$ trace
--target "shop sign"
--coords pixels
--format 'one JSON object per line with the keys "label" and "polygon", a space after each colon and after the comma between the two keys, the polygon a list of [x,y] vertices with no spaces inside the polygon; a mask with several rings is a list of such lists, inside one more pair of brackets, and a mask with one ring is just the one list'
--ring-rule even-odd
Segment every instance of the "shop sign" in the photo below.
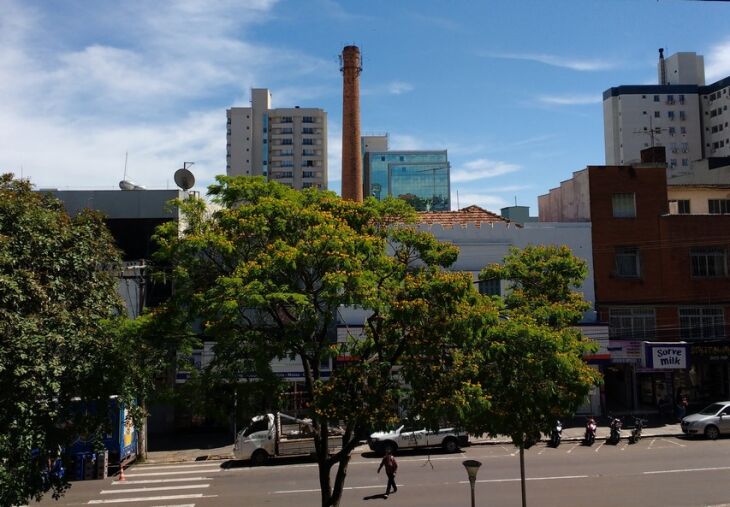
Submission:
{"label": "shop sign", "polygon": [[692,356],[698,359],[705,359],[711,361],[727,361],[730,357],[730,344],[724,344],[717,343],[713,344],[692,344]]}
{"label": "shop sign", "polygon": [[611,359],[613,363],[641,363],[642,355],[642,343],[639,341],[617,340],[610,340],[607,348],[609,353],[611,354]]}
{"label": "shop sign", "polygon": [[689,366],[689,345],[685,342],[657,343],[658,342],[644,342],[644,347],[643,349],[644,355],[642,363],[646,368],[653,369],[687,369]]}

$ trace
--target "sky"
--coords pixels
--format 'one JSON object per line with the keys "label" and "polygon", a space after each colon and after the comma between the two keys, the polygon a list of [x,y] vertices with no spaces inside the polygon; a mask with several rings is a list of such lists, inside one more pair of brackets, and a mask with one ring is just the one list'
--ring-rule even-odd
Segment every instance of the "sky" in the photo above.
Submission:
{"label": "sky", "polygon": [[362,49],[361,104],[363,133],[389,133],[391,149],[447,149],[451,166],[452,206],[477,204],[493,211],[517,202],[537,214],[537,198],[587,165],[604,164],[602,92],[613,85],[656,83],[657,48],[664,47],[666,56],[682,50],[704,54],[707,83],[730,75],[730,3],[670,0],[448,0],[182,0],[178,1],[70,0],[0,0],[0,170],[28,178],[39,188],[117,188],[126,171],[127,178],[148,188],[174,188],[173,173],[186,161],[192,161],[197,190],[203,191],[226,166],[226,108],[249,105],[251,87],[271,89],[274,107],[318,107],[328,111],[328,188],[340,192],[342,83],[337,56],[345,45],[356,44]]}

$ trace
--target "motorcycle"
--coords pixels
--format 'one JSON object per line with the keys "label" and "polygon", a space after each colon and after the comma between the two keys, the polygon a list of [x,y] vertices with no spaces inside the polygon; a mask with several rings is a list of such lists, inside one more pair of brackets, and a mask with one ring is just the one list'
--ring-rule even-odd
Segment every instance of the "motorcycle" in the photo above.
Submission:
{"label": "motorcycle", "polygon": [[630,444],[637,443],[641,439],[642,431],[644,425],[648,421],[642,420],[644,419],[634,417],[634,427],[631,432],[631,435],[629,439]]}
{"label": "motorcycle", "polygon": [[610,424],[610,436],[608,441],[612,444],[616,445],[620,441],[621,435],[621,431],[623,423],[621,419],[617,417],[612,417]]}
{"label": "motorcycle", "polygon": [[562,429],[563,429],[561,421],[558,420],[554,428],[551,433],[550,441],[550,445],[555,448],[558,447],[561,441]]}
{"label": "motorcycle", "polygon": [[589,417],[586,424],[586,429],[584,439],[584,444],[589,446],[593,444],[595,440],[597,427],[596,421],[593,417]]}

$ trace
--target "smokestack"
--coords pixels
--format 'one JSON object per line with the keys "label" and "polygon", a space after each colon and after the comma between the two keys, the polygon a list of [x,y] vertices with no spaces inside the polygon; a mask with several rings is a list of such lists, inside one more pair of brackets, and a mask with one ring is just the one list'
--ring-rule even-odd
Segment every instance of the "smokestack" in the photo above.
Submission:
{"label": "smokestack", "polygon": [[660,85],[667,85],[666,66],[664,56],[664,48],[659,48],[659,75]]}
{"label": "smokestack", "polygon": [[363,202],[363,182],[360,125],[360,103],[359,76],[362,69],[360,51],[357,46],[346,46],[340,56],[341,68],[343,75],[343,110],[342,133],[342,198],[358,202]]}

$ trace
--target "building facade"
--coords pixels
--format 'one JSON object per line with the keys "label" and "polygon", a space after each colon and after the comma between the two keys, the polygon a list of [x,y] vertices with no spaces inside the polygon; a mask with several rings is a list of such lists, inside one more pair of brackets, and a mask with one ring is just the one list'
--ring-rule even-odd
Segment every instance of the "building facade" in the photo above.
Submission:
{"label": "building facade", "polygon": [[450,167],[446,150],[392,151],[388,151],[387,136],[365,136],[362,141],[363,157],[363,177],[364,195],[374,197],[380,200],[390,196],[401,198],[413,205],[417,211],[441,211],[450,210]]}
{"label": "building facade", "polygon": [[[606,410],[665,410],[671,413],[676,397],[680,392],[689,396],[690,402],[696,405],[730,396],[730,378],[727,357],[730,315],[730,279],[728,275],[728,253],[730,249],[730,214],[680,213],[670,211],[670,189],[667,185],[666,165],[659,161],[619,166],[591,166],[574,174],[573,178],[539,198],[541,220],[591,223],[596,305],[599,322],[609,326],[608,362],[604,367]],[[672,361],[665,363],[656,358],[672,356]],[[655,160],[652,154],[644,160]]]}
{"label": "building facade", "polygon": [[665,59],[661,55],[658,64],[659,81],[657,85],[633,85],[613,87],[605,91],[603,95],[605,158],[607,165],[623,165],[639,162],[641,150],[661,145],[667,149],[667,166],[670,175],[687,171],[693,161],[705,158],[730,156],[730,133],[727,129],[730,121],[730,76],[709,85],[705,85],[703,56],[683,51]]}
{"label": "building facade", "polygon": [[271,108],[272,95],[268,89],[251,89],[251,107],[234,107],[227,110],[227,176],[263,176],[297,189],[327,187],[327,114],[324,110],[315,108]]}

